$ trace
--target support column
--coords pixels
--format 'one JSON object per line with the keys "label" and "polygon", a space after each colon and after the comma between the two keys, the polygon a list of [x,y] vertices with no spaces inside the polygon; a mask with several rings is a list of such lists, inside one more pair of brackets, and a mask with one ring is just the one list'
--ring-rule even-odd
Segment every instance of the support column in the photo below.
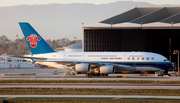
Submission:
{"label": "support column", "polygon": [[171,61],[171,38],[169,38],[169,61]]}

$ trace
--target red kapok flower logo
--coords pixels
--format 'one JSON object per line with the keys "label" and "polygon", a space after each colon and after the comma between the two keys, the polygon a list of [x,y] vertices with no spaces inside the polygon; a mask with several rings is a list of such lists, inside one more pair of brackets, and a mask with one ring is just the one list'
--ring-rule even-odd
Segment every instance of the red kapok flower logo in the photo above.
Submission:
{"label": "red kapok flower logo", "polygon": [[31,40],[30,41],[30,43],[31,47],[35,48],[37,45],[37,41],[40,41],[42,39],[35,34],[31,34],[31,35],[27,37],[27,41]]}

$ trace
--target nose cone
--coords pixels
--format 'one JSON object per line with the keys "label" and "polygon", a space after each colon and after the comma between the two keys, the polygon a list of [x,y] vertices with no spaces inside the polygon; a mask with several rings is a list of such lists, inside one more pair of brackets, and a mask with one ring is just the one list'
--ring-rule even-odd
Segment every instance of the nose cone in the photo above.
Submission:
{"label": "nose cone", "polygon": [[168,69],[169,69],[173,68],[173,65],[170,61],[167,65]]}

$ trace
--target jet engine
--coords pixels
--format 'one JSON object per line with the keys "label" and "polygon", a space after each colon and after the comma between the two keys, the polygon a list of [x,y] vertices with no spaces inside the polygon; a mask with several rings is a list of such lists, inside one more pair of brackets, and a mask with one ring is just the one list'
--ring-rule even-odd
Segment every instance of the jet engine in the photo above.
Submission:
{"label": "jet engine", "polygon": [[108,65],[110,66],[101,66],[100,69],[100,73],[103,74],[110,74],[115,72],[115,68],[116,67],[112,66]]}
{"label": "jet engine", "polygon": [[90,71],[90,64],[82,63],[80,64],[76,64],[75,67],[75,71],[80,72],[86,72]]}

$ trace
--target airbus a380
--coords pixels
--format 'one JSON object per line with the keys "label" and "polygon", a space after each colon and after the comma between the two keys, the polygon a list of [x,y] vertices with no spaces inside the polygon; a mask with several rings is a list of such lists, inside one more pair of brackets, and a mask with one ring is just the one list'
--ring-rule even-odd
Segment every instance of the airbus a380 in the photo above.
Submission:
{"label": "airbus a380", "polygon": [[24,58],[35,61],[38,63],[49,66],[62,69],[73,70],[79,72],[86,72],[90,73],[87,75],[95,75],[100,76],[98,75],[103,75],[107,76],[109,74],[121,71],[162,71],[162,70],[166,71],[171,68],[172,68],[172,64],[168,59],[163,56],[159,54],[148,52],[68,52],[54,51],[45,41],[36,31],[29,23],[24,22],[20,22],[19,24],[24,35],[28,45],[33,55],[17,56],[16,57]]}

